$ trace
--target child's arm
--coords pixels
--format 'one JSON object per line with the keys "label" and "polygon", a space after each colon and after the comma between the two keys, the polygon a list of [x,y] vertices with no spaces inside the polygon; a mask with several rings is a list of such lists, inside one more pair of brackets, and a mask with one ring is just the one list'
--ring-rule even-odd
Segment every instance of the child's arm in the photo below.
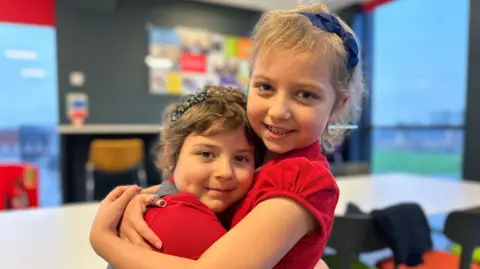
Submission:
{"label": "child's arm", "polygon": [[[94,248],[99,254],[118,268],[213,268],[273,268],[299,240],[306,235],[314,232],[319,234],[319,239],[323,248],[330,233],[333,220],[333,214],[338,198],[338,189],[328,171],[312,171],[307,162],[297,167],[288,167],[283,171],[284,177],[290,182],[270,181],[266,185],[271,186],[273,182],[281,182],[276,187],[263,193],[258,200],[258,205],[237,225],[208,249],[198,261],[194,261],[157,253],[133,245],[122,241],[113,233],[104,232],[100,233],[103,238],[97,238]],[[312,188],[316,181],[321,183],[318,188]],[[298,178],[309,178],[307,183]]]}
{"label": "child's arm", "polygon": [[260,203],[236,226],[207,250],[205,254],[197,261],[171,256],[142,248],[129,243],[122,240],[113,233],[103,233],[103,238],[97,240],[103,243],[95,248],[98,254],[111,263],[118,269],[127,268],[147,269],[152,268],[163,268],[167,269],[182,268],[186,269],[195,268],[223,269],[248,268],[254,269],[259,268],[273,268],[280,260],[303,236],[312,231],[316,227],[314,218],[308,211],[294,201],[284,198],[272,198]]}
{"label": "child's arm", "polygon": [[118,235],[119,233],[120,238],[125,239],[130,242],[145,248],[150,249],[149,243],[160,249],[163,243],[148,226],[144,219],[144,215],[146,211],[149,199],[150,199],[161,185],[158,185],[143,190],[129,202],[122,214],[122,218],[119,224]]}
{"label": "child's arm", "polygon": [[160,185],[155,185],[144,189],[139,193],[146,194],[155,194],[155,193],[161,185],[159,184]]}

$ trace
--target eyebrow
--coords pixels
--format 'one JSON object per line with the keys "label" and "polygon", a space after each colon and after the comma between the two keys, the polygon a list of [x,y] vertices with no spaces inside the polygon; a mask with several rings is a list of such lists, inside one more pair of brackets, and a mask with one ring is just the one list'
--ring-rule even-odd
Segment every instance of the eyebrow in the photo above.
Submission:
{"label": "eyebrow", "polygon": [[[202,147],[211,149],[214,150],[219,149],[222,147],[213,144],[205,143],[197,143],[199,144],[195,144],[191,147],[198,148],[202,148]],[[243,153],[254,153],[254,149],[251,147],[247,147],[249,148],[244,148],[236,149],[236,152]]]}
{"label": "eyebrow", "polygon": [[254,153],[254,149],[252,148],[244,148],[237,151],[240,153],[247,153],[252,154]]}
{"label": "eyebrow", "polygon": [[[322,84],[309,81],[306,81],[302,82],[295,83],[293,84],[297,87],[310,88],[317,89],[323,92],[327,91],[326,90],[326,86],[325,88]],[[257,75],[252,76],[253,79],[262,79],[270,82],[275,82],[275,80],[268,77],[268,76],[261,74]]]}

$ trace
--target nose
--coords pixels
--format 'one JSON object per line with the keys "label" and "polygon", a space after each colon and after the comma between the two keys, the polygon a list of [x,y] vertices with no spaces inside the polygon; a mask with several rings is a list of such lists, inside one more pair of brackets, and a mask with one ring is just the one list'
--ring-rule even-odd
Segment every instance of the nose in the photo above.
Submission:
{"label": "nose", "polygon": [[289,102],[286,97],[280,96],[277,98],[275,98],[271,100],[270,107],[268,111],[268,115],[273,119],[282,120],[287,120],[291,118],[291,113],[290,106]]}
{"label": "nose", "polygon": [[219,158],[216,164],[215,171],[215,177],[216,179],[225,180],[230,180],[233,176],[233,168],[232,164],[228,158]]}

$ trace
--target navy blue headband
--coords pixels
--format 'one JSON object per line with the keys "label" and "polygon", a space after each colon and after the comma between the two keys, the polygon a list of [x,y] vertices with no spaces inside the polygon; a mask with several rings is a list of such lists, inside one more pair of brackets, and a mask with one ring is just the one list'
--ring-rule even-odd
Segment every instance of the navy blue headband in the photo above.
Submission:
{"label": "navy blue headband", "polygon": [[306,12],[298,13],[305,16],[312,22],[312,24],[328,32],[333,33],[339,36],[343,41],[346,50],[348,54],[348,58],[347,65],[349,71],[352,71],[356,67],[359,62],[359,56],[358,58],[359,50],[358,45],[353,35],[345,30],[339,21],[334,15],[323,13],[319,13],[315,14]]}

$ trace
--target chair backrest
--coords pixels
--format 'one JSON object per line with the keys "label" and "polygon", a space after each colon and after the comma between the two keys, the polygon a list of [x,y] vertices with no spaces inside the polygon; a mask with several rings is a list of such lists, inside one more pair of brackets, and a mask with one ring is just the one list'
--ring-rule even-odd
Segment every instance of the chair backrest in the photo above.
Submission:
{"label": "chair backrest", "polygon": [[444,231],[445,235],[451,240],[462,245],[471,245],[475,247],[480,245],[480,212],[470,211],[456,211],[450,213],[447,217],[445,224]]}
{"label": "chair backrest", "polygon": [[338,252],[344,252],[354,254],[358,254],[362,252],[368,252],[382,249],[389,246],[379,234],[374,220],[371,215],[355,214],[350,215],[340,216],[335,216],[335,219],[331,235],[328,242],[328,246],[332,247]]}
{"label": "chair backrest", "polygon": [[444,228],[444,232],[447,237],[451,240],[461,245],[462,246],[461,263],[460,268],[469,268],[472,261],[472,255],[475,247],[480,246],[480,212],[474,210],[472,211],[455,211],[450,213],[447,217]]}
{"label": "chair backrest", "polygon": [[89,158],[88,163],[94,166],[94,170],[110,173],[120,173],[128,170],[143,163],[144,159],[144,144],[142,140],[134,138],[132,139],[96,139],[92,141],[90,145]]}

